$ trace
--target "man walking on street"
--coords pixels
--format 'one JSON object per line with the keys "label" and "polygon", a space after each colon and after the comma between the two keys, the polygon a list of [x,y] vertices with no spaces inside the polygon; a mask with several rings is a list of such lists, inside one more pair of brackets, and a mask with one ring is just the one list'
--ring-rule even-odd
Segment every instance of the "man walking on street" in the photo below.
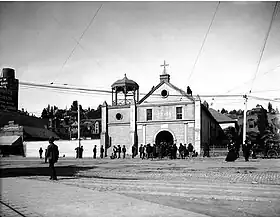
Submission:
{"label": "man walking on street", "polygon": [[144,153],[144,149],[142,143],[141,146],[139,148],[140,158],[142,158]]}
{"label": "man walking on street", "polygon": [[250,148],[251,142],[249,140],[245,140],[245,144],[243,146],[243,154],[246,162],[249,161],[250,151],[251,146]]}
{"label": "man walking on street", "polygon": [[49,142],[50,144],[47,149],[46,157],[48,158],[50,171],[51,172],[50,177],[51,180],[57,180],[57,178],[56,173],[54,165],[58,160],[59,154],[58,146],[54,144],[54,137],[50,137]]}
{"label": "man walking on street", "polygon": [[124,144],[122,149],[123,155],[123,159],[125,159],[126,152],[126,148]]}
{"label": "man walking on street", "polygon": [[103,158],[104,150],[103,145],[101,145],[100,150],[100,158],[102,159]]}
{"label": "man walking on street", "polygon": [[41,146],[39,150],[40,159],[42,159],[42,156],[43,150]]}
{"label": "man walking on street", "polygon": [[132,147],[132,157],[133,159],[136,155],[136,148],[135,143]]}
{"label": "man walking on street", "polygon": [[121,146],[119,144],[117,148],[118,154],[118,159],[120,159],[121,150]]}
{"label": "man walking on street", "polygon": [[97,151],[96,144],[93,149],[93,158],[96,159],[96,155]]}

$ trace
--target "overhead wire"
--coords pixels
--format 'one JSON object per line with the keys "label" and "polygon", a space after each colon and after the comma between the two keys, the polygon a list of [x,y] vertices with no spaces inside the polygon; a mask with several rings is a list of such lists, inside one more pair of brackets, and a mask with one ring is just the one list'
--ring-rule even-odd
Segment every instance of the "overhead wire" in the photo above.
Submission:
{"label": "overhead wire", "polygon": [[[95,89],[83,88],[74,87],[58,86],[43,84],[38,84],[29,82],[25,82],[21,81],[20,84],[21,85],[30,87],[35,88],[43,88],[60,90],[69,91],[82,91],[90,93],[96,93],[100,94],[101,93],[108,94],[112,94],[112,91],[106,90]],[[229,97],[241,97],[244,95],[240,94],[234,94],[230,95],[220,94],[212,94],[206,95],[208,94],[201,94],[203,95],[199,95],[199,97],[211,97],[209,98],[218,97],[226,98]],[[171,94],[168,96],[182,96],[182,94]],[[139,95],[147,95],[147,93],[139,93]],[[153,94],[156,95],[160,96],[160,94]]]}
{"label": "overhead wire", "polygon": [[195,61],[190,74],[188,78],[189,83],[190,81],[190,80],[194,71],[199,58],[203,49],[208,35],[213,24],[213,22],[216,16],[220,3],[220,0],[217,5],[213,16],[207,31],[205,35],[201,46],[198,54]]}
{"label": "overhead wire", "polygon": [[[252,81],[254,79],[252,78],[248,80],[243,83],[238,85],[231,89],[226,92],[226,94],[233,91],[234,90],[235,90],[244,85]],[[267,71],[260,75],[256,76],[256,78],[259,77],[266,75],[274,71],[280,67],[280,65],[277,65],[276,67]]]}
{"label": "overhead wire", "polygon": [[272,25],[277,13],[277,8],[278,2],[276,2],[274,8],[272,15],[271,21],[267,32],[265,38],[263,46],[261,50],[260,57],[258,61],[256,72],[255,71],[253,79],[249,93],[253,92],[252,91],[254,82],[259,70],[260,65],[263,55],[267,42],[271,29]]}
{"label": "overhead wire", "polygon": [[95,13],[94,15],[85,29],[79,38],[77,43],[75,45],[70,54],[66,59],[62,66],[61,70],[62,70],[75,51],[78,45],[82,39],[86,32],[89,28],[97,15],[103,5],[102,3],[101,5]]}

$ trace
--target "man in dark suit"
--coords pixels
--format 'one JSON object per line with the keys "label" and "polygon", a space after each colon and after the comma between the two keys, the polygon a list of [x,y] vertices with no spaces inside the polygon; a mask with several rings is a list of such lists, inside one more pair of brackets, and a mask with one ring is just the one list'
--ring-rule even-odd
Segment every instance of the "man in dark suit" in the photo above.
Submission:
{"label": "man in dark suit", "polygon": [[97,149],[96,144],[93,149],[93,158],[96,159],[96,157]]}
{"label": "man in dark suit", "polygon": [[48,158],[50,171],[51,172],[50,177],[51,180],[57,180],[56,172],[55,169],[54,164],[58,161],[59,153],[58,146],[54,144],[54,137],[50,137],[49,140],[49,144],[50,144],[47,149],[46,157]]}

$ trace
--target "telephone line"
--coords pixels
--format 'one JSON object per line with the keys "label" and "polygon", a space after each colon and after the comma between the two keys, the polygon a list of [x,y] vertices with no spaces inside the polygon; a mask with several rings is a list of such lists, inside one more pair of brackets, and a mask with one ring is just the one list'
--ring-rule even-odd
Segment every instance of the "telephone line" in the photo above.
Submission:
{"label": "telephone line", "polygon": [[194,71],[198,60],[204,47],[206,40],[212,26],[214,20],[216,16],[220,3],[220,1],[219,1],[213,16],[207,31],[204,38],[198,54],[196,58],[195,62],[193,66],[190,74],[188,78],[189,83],[190,81],[190,79]]}
{"label": "telephone line", "polygon": [[267,42],[269,36],[269,32],[270,33],[273,21],[276,16],[277,12],[277,8],[278,2],[276,2],[274,8],[270,24],[268,30],[266,34],[265,40],[262,48],[259,60],[257,66],[256,72],[254,73],[254,77],[252,83],[251,88],[249,92],[250,94],[252,91],[254,82],[259,70],[259,68],[263,55]]}
{"label": "telephone line", "polygon": [[62,70],[75,51],[78,45],[82,39],[84,35],[89,28],[92,23],[97,15],[99,11],[103,5],[102,3],[101,5],[95,13],[91,20],[87,26],[78,40],[78,41],[75,45],[70,54],[67,58],[65,62],[63,64],[61,70]]}
{"label": "telephone line", "polygon": [[[51,85],[41,84],[32,83],[28,82],[18,82],[22,85],[30,87],[39,88],[43,88],[60,90],[77,91],[81,91],[93,93],[101,93],[112,94],[112,91],[107,90],[93,89],[81,88],[73,87],[69,87],[63,86],[63,87]],[[230,97],[240,97],[244,96],[241,94],[223,95],[219,94],[213,95],[208,95],[204,94],[200,95],[198,94],[199,97],[203,97],[205,98],[209,97],[213,98],[218,97],[225,97],[223,98]],[[170,96],[183,96],[180,94],[170,94]],[[147,93],[140,93],[140,95],[147,95]],[[161,94],[156,94],[159,95]]]}

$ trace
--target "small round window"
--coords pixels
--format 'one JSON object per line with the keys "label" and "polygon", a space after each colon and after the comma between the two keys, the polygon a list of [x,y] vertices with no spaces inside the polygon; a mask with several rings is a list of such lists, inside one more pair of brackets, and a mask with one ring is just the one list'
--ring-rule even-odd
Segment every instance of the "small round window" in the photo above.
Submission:
{"label": "small round window", "polygon": [[117,113],[116,115],[116,119],[119,120],[121,120],[123,116],[121,115],[123,114]]}
{"label": "small round window", "polygon": [[168,95],[168,91],[166,90],[162,90],[161,93],[162,98],[163,97],[167,97]]}

